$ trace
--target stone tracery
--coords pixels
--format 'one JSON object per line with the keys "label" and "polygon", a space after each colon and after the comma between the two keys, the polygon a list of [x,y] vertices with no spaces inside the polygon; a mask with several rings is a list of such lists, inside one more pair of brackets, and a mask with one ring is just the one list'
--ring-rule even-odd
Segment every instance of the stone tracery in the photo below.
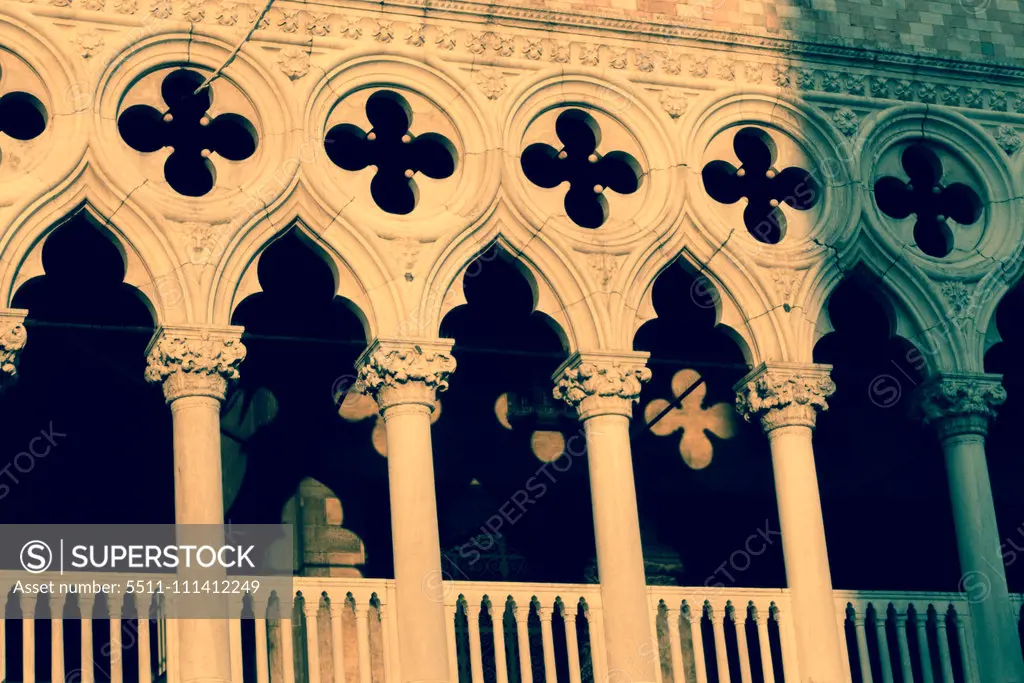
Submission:
{"label": "stone tracery", "polygon": [[[850,248],[850,244],[834,243],[831,239],[830,226],[843,219],[833,214],[824,216],[822,234],[814,236],[814,242],[821,245],[825,256],[811,264],[793,264],[794,272],[799,272],[803,282],[807,282],[806,291],[796,287],[791,294],[787,288],[785,309],[768,309],[756,295],[760,292],[755,276],[749,276],[756,283],[746,289],[736,284],[747,275],[740,275],[735,272],[741,270],[756,271],[757,267],[738,256],[731,245],[722,240],[706,240],[709,244],[707,253],[697,255],[693,258],[726,281],[731,277],[735,279],[723,289],[728,290],[735,288],[743,315],[727,319],[725,325],[745,326],[744,329],[757,329],[749,335],[760,343],[752,346],[751,361],[767,357],[800,355],[800,350],[807,344],[806,338],[811,334],[792,321],[798,316],[787,317],[782,314],[797,310],[807,319],[814,319],[817,308],[826,290],[846,265],[845,259],[850,253],[866,260],[874,260],[876,266],[885,267],[892,259],[892,254],[878,253],[862,253]],[[683,246],[699,250],[704,247],[699,244],[691,244],[691,237],[697,234],[706,239],[705,226],[699,224],[693,225],[687,222],[691,218],[688,214],[677,222],[673,222],[656,238],[651,237],[662,228],[645,225],[638,226],[642,237],[623,239],[608,250],[601,237],[589,237],[586,246],[595,246],[603,254],[613,252],[621,277],[606,277],[600,293],[585,292],[583,297],[566,295],[570,288],[565,277],[560,277],[554,288],[560,301],[556,303],[555,308],[561,308],[568,320],[593,319],[591,325],[596,331],[593,336],[592,347],[603,348],[615,348],[619,344],[614,340],[622,338],[613,327],[619,325],[624,314],[616,308],[619,296],[625,299],[622,308],[628,311],[627,316],[635,314],[641,322],[647,314],[642,305],[633,306],[643,297],[632,295],[633,290],[643,290],[646,286],[645,279],[650,279],[652,271],[656,273],[661,264],[659,259],[674,257]],[[325,241],[330,241],[338,254],[346,254],[345,247],[357,241],[363,244],[376,244],[381,233],[380,226],[372,222],[349,221],[343,210],[346,204],[331,205],[332,198],[314,197],[315,193],[302,194],[307,191],[304,187],[293,194],[292,177],[285,171],[275,181],[275,186],[270,188],[261,187],[257,190],[261,201],[258,220],[276,221],[280,216],[273,204],[286,196],[300,196],[298,201],[286,200],[289,208],[280,211],[295,211],[297,206],[301,205],[301,211],[310,213],[314,218],[311,222],[313,230],[323,230]],[[679,53],[662,55],[639,50],[630,53],[624,48],[593,45],[593,52],[595,63],[605,64],[639,81],[644,78],[643,74],[657,73],[659,78],[671,80],[673,88],[689,87],[685,69],[680,68]],[[801,77],[799,85],[808,100],[814,101],[814,91],[819,81],[825,92],[844,92],[851,96],[865,95],[855,106],[860,125],[849,125],[850,117],[845,115],[834,121],[840,133],[854,137],[864,136],[870,137],[872,133],[870,127],[871,116],[863,109],[877,106],[866,98],[873,93],[864,93],[864,77],[859,75],[846,80],[827,70],[815,72],[807,68],[810,75],[806,78]],[[523,258],[534,258],[540,249],[550,249],[549,264],[562,257],[558,251],[563,245],[552,246],[547,242],[551,231],[544,232],[544,225],[515,226],[517,209],[513,200],[503,196],[494,202],[497,207],[494,219],[488,218],[488,230],[492,228],[499,233],[521,231],[527,238],[520,240]],[[522,36],[502,35],[499,42],[492,43],[485,41],[481,43],[480,51],[484,58],[498,60],[520,52],[516,46],[523,47],[522,52],[526,59],[533,61],[547,60],[549,56],[559,63],[569,60],[569,54],[580,56],[580,43],[557,41],[534,45],[523,42]],[[695,117],[705,113],[692,111],[698,104],[699,100],[686,91],[686,107],[679,107],[672,96],[652,99],[649,93],[638,87],[635,94],[636,100],[629,99],[629,105],[638,110],[660,101],[671,119],[671,123],[678,126],[672,134],[685,139],[691,115]],[[368,36],[374,35],[381,43],[389,43],[394,35],[405,35],[398,28],[393,31],[389,22],[378,21],[378,31],[359,29],[360,21],[340,22],[333,17],[319,16],[310,21],[308,30],[315,35],[337,33],[339,26],[348,26],[346,37],[351,40],[369,40]],[[452,243],[449,239],[450,234],[439,230],[423,241],[422,260],[426,262],[418,272],[414,283],[411,277],[398,280],[397,290],[406,286],[408,292],[415,292],[420,285],[419,271],[429,271],[431,266],[429,259],[436,258],[436,253],[452,247]],[[718,69],[698,69],[690,74],[695,78],[705,79],[703,83],[712,83],[717,79],[733,79],[744,73],[752,74],[761,70],[760,62],[725,62],[711,61],[712,65],[719,65]],[[425,32],[422,28],[410,35],[406,42],[410,47],[437,46],[441,49],[454,50],[456,46],[463,48],[465,43],[462,33],[448,32],[441,33],[441,37],[434,39],[436,27],[432,25],[426,26]],[[930,98],[934,99],[934,94],[928,96],[926,88],[916,86],[916,82],[902,78],[886,79],[871,79],[872,87],[876,81],[882,84],[879,90],[885,97],[890,92],[902,99],[911,100],[919,96],[923,102]],[[201,299],[206,293],[187,293],[189,297],[195,296],[195,300],[172,315],[202,318],[209,315],[209,311],[230,308],[211,304]],[[578,389],[573,383],[583,386],[584,393],[588,393],[587,382],[594,379],[592,369],[581,367],[572,369],[577,375],[564,382],[560,390],[572,403],[573,397],[579,398]],[[391,294],[392,284],[385,278],[366,278],[366,282],[360,284],[373,294],[367,299],[377,306],[382,299]],[[969,94],[970,106],[984,106],[985,102],[989,102],[993,111],[1001,111],[1014,101],[1003,98],[1004,104],[999,104],[1000,100],[996,93],[978,91],[977,95]],[[668,175],[687,165],[696,168],[691,159],[685,158],[686,153],[672,148],[673,164],[660,165],[650,172]],[[310,79],[304,79],[308,65],[288,63],[284,71],[285,75],[296,86],[307,84]],[[240,219],[238,223],[225,228],[225,242],[229,242],[236,237],[228,232],[237,230],[238,235],[244,233],[249,229],[248,219]],[[273,136],[279,139],[260,141],[282,147],[281,139],[289,138],[287,144],[291,144],[290,132],[285,124]],[[790,87],[796,90],[797,82],[790,84],[788,75],[791,70],[788,66],[783,69],[775,68],[778,74],[785,72],[787,78],[772,77],[778,87]],[[393,255],[388,247],[384,247],[375,252],[376,247],[369,247],[365,253],[374,255],[369,260],[378,256],[381,262],[387,262]],[[470,154],[485,155],[499,153],[506,141],[499,140],[491,148],[475,150]],[[224,17],[225,13],[209,12],[193,14],[196,21],[211,21],[211,16]],[[175,198],[166,206],[160,207],[161,211],[176,212],[184,210],[185,204],[178,205]],[[591,106],[600,104],[599,97],[593,96],[571,104]],[[861,93],[852,88],[848,92],[844,91],[848,82],[852,82],[857,78],[861,79]],[[385,317],[382,325],[374,324],[373,333],[384,332],[392,320]],[[519,81],[509,76],[506,87],[511,94],[519,86]],[[504,98],[488,96],[488,101],[496,106],[508,104]],[[289,30],[278,27],[291,25],[276,23],[279,14],[274,14],[275,21],[268,35],[279,30]],[[762,192],[772,210],[780,208],[770,204],[776,193]],[[614,393],[620,400],[636,393],[630,390]],[[658,92],[669,93],[677,90],[667,90],[662,82],[653,89]],[[973,279],[973,274],[958,273],[953,273],[954,279],[963,276],[965,280]],[[303,168],[306,159],[294,160],[294,169]],[[467,217],[462,213],[475,214],[476,208],[471,212],[456,212],[458,221]],[[775,326],[776,332],[766,332],[769,320]],[[294,31],[301,31],[302,23],[296,18]],[[399,312],[394,317],[400,318],[404,313],[402,309],[403,304],[396,306]],[[597,396],[604,396],[601,389],[594,389],[591,393]],[[644,380],[641,372],[633,377],[638,383]],[[290,94],[281,97],[284,102],[293,92],[300,92],[297,86],[295,91],[286,91]],[[504,65],[493,69],[493,73],[503,73]],[[372,22],[367,20],[361,24],[364,28],[371,26]],[[459,85],[467,85],[472,77],[467,77]],[[868,226],[864,232],[868,234],[876,227]],[[577,244],[574,238],[569,242],[574,250]],[[437,281],[422,285],[425,289],[434,285]],[[390,232],[390,237],[381,239],[391,240],[396,232]],[[242,187],[242,194],[247,192],[252,188]],[[708,88],[719,87],[719,84],[703,86]],[[402,216],[402,211],[388,212]],[[126,8],[129,3],[118,3],[118,9],[123,4]],[[634,57],[632,62],[627,58],[631,53]],[[610,183],[601,183],[614,190]],[[467,100],[478,95],[466,95]],[[770,210],[764,209],[765,215],[771,214]],[[868,244],[871,239],[864,239],[863,244]],[[751,407],[751,411],[757,413],[759,409]],[[105,162],[101,159],[95,163],[100,165]],[[919,295],[907,294],[908,299]],[[555,59],[553,54],[565,55]],[[482,70],[474,73],[492,73]],[[673,191],[678,189],[679,185],[673,185]],[[410,205],[406,199],[403,208]],[[597,216],[596,212],[591,211],[590,216]],[[740,68],[742,64],[747,67],[745,71]],[[398,181],[395,188],[405,182]],[[415,193],[413,193],[413,206],[415,206]],[[428,335],[433,331],[427,330],[423,333]],[[571,268],[566,268],[566,273],[572,272]],[[777,334],[779,339],[773,339],[773,334]],[[220,268],[218,263],[209,265]],[[408,300],[416,298],[413,293]],[[417,170],[411,167],[402,170]],[[616,399],[617,405],[624,402]],[[661,119],[668,120],[662,113]],[[293,168],[291,161],[287,168]],[[474,178],[473,182],[484,180]],[[350,157],[346,163],[352,164]],[[231,202],[226,202],[224,206],[229,206]],[[589,222],[597,222],[592,217]],[[870,248],[865,248],[865,252],[870,252]],[[611,393],[604,398],[612,398]],[[818,405],[811,400],[810,405]],[[514,164],[521,160],[513,159]],[[251,292],[252,288],[242,291]],[[771,410],[762,406],[764,411]],[[749,192],[746,198],[752,198]],[[453,239],[465,239],[461,236]],[[301,186],[305,181],[299,180]],[[580,402],[588,400],[583,397]]]}
{"label": "stone tracery", "polygon": [[167,108],[163,113],[148,105],[135,105],[124,111],[118,119],[118,129],[125,142],[138,152],[151,153],[170,146],[173,150],[164,164],[164,176],[174,190],[183,195],[197,197],[209,193],[216,181],[215,168],[209,157],[215,153],[230,161],[240,161],[251,157],[257,149],[257,138],[251,123],[238,114],[224,113],[211,118],[208,112],[212,104],[212,94],[199,73],[184,68],[166,75],[161,85],[161,93]]}

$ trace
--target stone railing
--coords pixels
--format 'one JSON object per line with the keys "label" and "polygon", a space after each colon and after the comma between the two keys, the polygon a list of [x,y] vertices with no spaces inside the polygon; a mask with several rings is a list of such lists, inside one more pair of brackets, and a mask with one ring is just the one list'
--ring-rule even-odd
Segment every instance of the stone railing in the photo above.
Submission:
{"label": "stone railing", "polygon": [[[541,584],[444,581],[442,590],[446,608],[451,682],[482,683],[602,683],[631,680],[630,672],[606,671],[600,586],[591,584]],[[237,617],[229,620],[233,683],[390,683],[400,681],[393,580],[298,578],[291,610],[277,595],[237,600]],[[7,585],[4,618],[0,620],[0,673],[7,682],[65,681],[127,683],[175,683],[180,653],[176,644],[176,620],[162,618],[159,600],[120,595],[15,597]],[[799,680],[786,590],[651,586],[648,591],[652,630],[658,637],[636,653],[637,659],[657,659],[656,683],[743,683]],[[847,682],[932,681],[936,683],[980,683],[974,666],[969,603],[956,593],[935,593],[835,591],[838,623],[849,664]],[[1014,595],[1018,611],[1024,601]]]}

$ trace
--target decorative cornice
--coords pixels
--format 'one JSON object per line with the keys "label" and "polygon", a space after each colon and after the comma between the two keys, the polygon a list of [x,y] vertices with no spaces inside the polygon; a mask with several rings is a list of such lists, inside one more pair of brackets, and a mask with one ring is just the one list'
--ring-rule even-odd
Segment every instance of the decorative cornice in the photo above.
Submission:
{"label": "decorative cornice", "polygon": [[836,387],[830,376],[831,366],[774,362],[763,363],[736,384],[736,408],[748,422],[758,418],[765,433],[781,427],[798,426],[814,428],[817,412],[827,410],[827,400],[835,391]]}
{"label": "decorative cornice", "polygon": [[224,400],[228,381],[235,380],[239,377],[238,367],[245,358],[246,350],[240,340],[243,329],[239,327],[211,328],[196,326],[166,326],[159,330],[147,350],[147,366],[145,377],[148,382],[161,383],[168,404],[179,398],[191,396],[206,396]]}
{"label": "decorative cornice", "polygon": [[0,392],[15,382],[17,378],[17,369],[20,353],[27,343],[27,332],[23,323],[29,311],[21,309],[2,309],[0,313]]}
{"label": "decorative cornice", "polygon": [[914,403],[915,414],[927,424],[935,428],[940,439],[968,434],[985,435],[990,422],[997,417],[997,408],[1005,402],[1007,395],[1002,385],[1002,374],[943,373],[932,378],[918,389]]}
{"label": "decorative cornice", "polygon": [[[257,36],[277,35],[290,44],[297,38],[335,37],[350,41],[392,42],[395,36],[405,36],[405,44],[459,59],[457,47],[476,64],[511,65],[546,61],[614,69],[633,74],[636,81],[655,80],[739,82],[741,73],[746,83],[761,83],[766,67],[771,81],[779,88],[871,99],[924,103],[993,111],[1024,113],[1024,99],[1015,80],[1024,83],[1024,67],[1014,63],[950,59],[910,52],[865,48],[850,44],[813,42],[694,26],[694,20],[654,17],[643,19],[615,17],[591,7],[578,12],[457,0],[422,0],[371,2],[277,2],[257,27]],[[221,3],[203,0],[155,0],[151,3],[122,3],[88,10],[29,4],[39,14],[68,19],[102,19],[105,15],[120,26],[131,15],[146,23],[187,21],[216,28],[251,26],[259,13],[261,3],[232,2],[231,25],[224,24],[224,12],[211,11]],[[290,77],[303,71],[298,62],[281,66]],[[978,80],[992,82],[992,88],[973,87]],[[744,49],[750,59],[737,59],[736,48]],[[384,21],[379,17],[382,10],[399,19]],[[720,47],[727,46],[735,53],[725,58]]]}
{"label": "decorative cornice", "polygon": [[577,352],[561,365],[551,377],[556,382],[553,393],[556,399],[563,400],[578,413],[581,421],[600,415],[613,414],[631,417],[633,404],[638,401],[642,386],[651,378],[651,371],[645,366],[650,354],[636,353]]}
{"label": "decorative cornice", "polygon": [[382,413],[392,406],[420,404],[433,411],[437,393],[448,389],[448,379],[456,367],[456,361],[450,354],[454,341],[446,339],[434,340],[397,340],[377,339],[360,355],[355,364],[357,371],[357,382],[363,390],[376,400]]}

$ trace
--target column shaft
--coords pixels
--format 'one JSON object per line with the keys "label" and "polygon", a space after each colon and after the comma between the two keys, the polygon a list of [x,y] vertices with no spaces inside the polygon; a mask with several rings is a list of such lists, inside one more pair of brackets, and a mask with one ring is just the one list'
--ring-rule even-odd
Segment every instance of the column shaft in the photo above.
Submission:
{"label": "column shaft", "polygon": [[770,441],[787,581],[792,603],[792,619],[801,683],[838,683],[848,680],[849,665],[839,638],[812,441],[812,435],[818,411],[827,409],[826,400],[836,389],[829,376],[830,366],[787,363],[768,363],[758,367],[737,385],[737,406],[749,421],[758,418]]}
{"label": "column shaft", "polygon": [[449,340],[419,341],[375,340],[356,362],[360,388],[376,398],[385,422],[395,579],[396,618],[402,683],[440,683],[449,681],[450,673],[447,633],[444,587],[441,566],[430,422],[437,392],[447,389],[447,377],[455,368],[455,361],[449,354],[453,343]]}
{"label": "column shaft", "polygon": [[975,433],[945,437],[943,444],[961,572],[961,589],[970,602],[971,623],[974,634],[981,680],[1003,681],[1013,683],[1024,681],[1020,646],[1003,563],[994,503],[985,454],[984,437]]}
{"label": "column shaft", "polygon": [[447,681],[449,673],[444,624],[445,614],[430,426],[431,407],[419,404],[390,405],[384,412],[387,441],[388,465],[399,646],[403,681]]}
{"label": "column shaft", "polygon": [[625,681],[655,681],[654,665],[657,648],[650,631],[650,621],[629,437],[629,419],[621,415],[607,414],[588,418],[584,424],[587,444],[594,526],[603,611],[606,617],[604,629],[610,675],[626,676]]}
{"label": "column shaft", "polygon": [[843,680],[835,610],[825,536],[812,443],[811,427],[796,425],[776,428],[769,432],[787,582],[792,598],[793,619],[803,681],[830,683]]}

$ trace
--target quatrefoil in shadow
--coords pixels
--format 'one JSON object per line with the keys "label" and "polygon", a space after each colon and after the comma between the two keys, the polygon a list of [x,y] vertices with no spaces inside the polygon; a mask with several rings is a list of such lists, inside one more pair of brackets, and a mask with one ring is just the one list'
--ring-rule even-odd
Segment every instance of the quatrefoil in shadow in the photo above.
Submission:
{"label": "quatrefoil in shadow", "polygon": [[916,214],[916,220],[913,234],[915,242],[924,253],[939,258],[947,256],[954,250],[954,234],[948,223],[950,219],[962,225],[971,225],[978,221],[982,212],[982,200],[972,188],[962,183],[941,184],[944,169],[938,156],[924,144],[916,143],[906,148],[901,157],[902,166],[910,182],[891,176],[881,177],[874,185],[875,199],[880,210],[889,217],[900,220]]}
{"label": "quatrefoil in shadow", "polygon": [[787,224],[785,216],[780,207],[782,203],[801,211],[813,208],[820,198],[820,187],[808,171],[798,167],[788,167],[780,171],[775,168],[777,149],[770,135],[757,128],[747,127],[737,132],[733,139],[733,149],[741,164],[739,168],[723,160],[710,161],[701,171],[705,189],[714,201],[731,205],[743,198],[748,199],[743,215],[744,224],[753,237],[763,243],[776,244],[784,238]]}
{"label": "quatrefoil in shadow", "polygon": [[43,133],[48,121],[47,112],[41,101],[34,96],[26,92],[14,91],[0,97],[0,131],[17,140],[26,141],[36,138]]}
{"label": "quatrefoil in shadow", "polygon": [[393,91],[381,90],[368,97],[365,110],[371,129],[366,132],[353,124],[340,124],[331,128],[325,139],[325,146],[328,156],[334,164],[347,171],[359,171],[372,165],[377,168],[371,183],[371,196],[378,207],[389,213],[403,215],[412,212],[419,202],[419,190],[414,177],[418,172],[432,179],[449,178],[455,171],[457,160],[456,148],[446,137],[437,133],[413,134],[410,129],[413,119],[411,107],[403,97]]}
{"label": "quatrefoil in shadow", "polygon": [[570,183],[564,199],[565,212],[580,227],[595,229],[603,225],[609,215],[608,202],[603,193],[606,188],[620,194],[632,194],[639,189],[642,177],[642,168],[634,157],[624,151],[613,151],[602,156],[597,150],[601,143],[601,131],[596,121],[585,112],[577,109],[570,109],[561,113],[556,120],[556,134],[562,145],[560,151],[545,143],[533,143],[522,152],[521,163],[525,175],[533,183],[545,189],[553,188],[564,182]]}
{"label": "quatrefoil in shadow", "polygon": [[215,154],[232,161],[245,160],[255,153],[258,141],[254,126],[242,115],[226,113],[211,118],[207,113],[213,103],[210,87],[199,89],[205,80],[200,74],[191,70],[179,69],[167,75],[161,83],[161,94],[168,109],[162,112],[149,105],[135,105],[124,111],[118,119],[118,130],[126,143],[138,152],[151,153],[170,146],[173,150],[164,164],[164,176],[169,185],[179,194],[195,197],[203,196],[213,188],[216,181],[216,171],[210,157]]}

